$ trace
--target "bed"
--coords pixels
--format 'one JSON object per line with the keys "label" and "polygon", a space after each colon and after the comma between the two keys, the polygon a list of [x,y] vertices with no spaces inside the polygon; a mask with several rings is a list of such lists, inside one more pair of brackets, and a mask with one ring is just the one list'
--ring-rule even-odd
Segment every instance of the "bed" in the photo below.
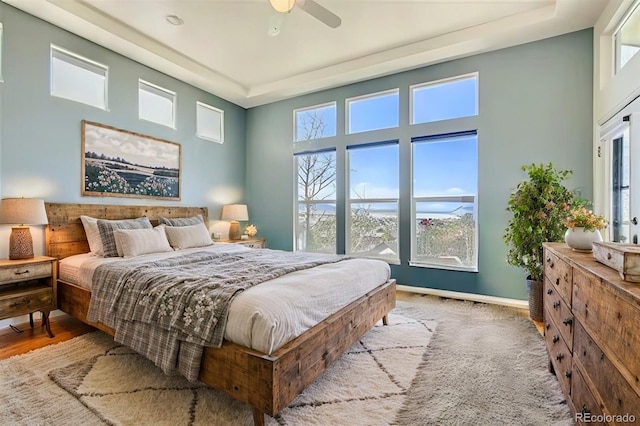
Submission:
{"label": "bed", "polygon": [[[342,307],[317,324],[269,354],[240,344],[225,340],[220,348],[205,347],[200,366],[198,380],[252,407],[254,424],[263,426],[266,414],[274,416],[285,407],[336,360],[357,340],[381,320],[386,324],[386,315],[395,305],[395,280],[389,279],[363,294],[354,301]],[[73,256],[89,252],[89,245],[80,219],[81,215],[109,219],[124,219],[146,216],[156,225],[158,217],[176,218],[202,215],[206,222],[208,215],[207,209],[202,207],[123,206],[111,205],[47,203],[46,207],[49,221],[46,232],[47,255],[61,260]],[[89,321],[87,317],[92,291],[68,280],[59,278],[57,284],[57,303],[59,309],[95,327],[113,335],[115,330],[102,323]]]}

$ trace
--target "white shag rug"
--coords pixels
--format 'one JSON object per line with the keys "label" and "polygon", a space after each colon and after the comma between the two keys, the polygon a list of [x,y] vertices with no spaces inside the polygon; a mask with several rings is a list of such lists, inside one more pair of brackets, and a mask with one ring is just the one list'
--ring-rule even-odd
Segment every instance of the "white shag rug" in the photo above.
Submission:
{"label": "white shag rug", "polygon": [[[355,344],[328,370],[275,418],[267,417],[267,425],[342,425],[487,424],[483,419],[512,418],[499,413],[517,413],[522,421],[514,424],[570,424],[569,413],[556,379],[546,370],[546,355],[543,341],[529,320],[518,316],[512,311],[490,306],[423,296],[415,296],[399,302],[389,318],[389,326],[378,325]],[[180,377],[167,376],[142,357],[119,345],[103,332],[94,332],[65,342],[0,361],[0,424],[16,425],[251,425],[251,408],[199,383],[191,383]],[[477,333],[487,333],[489,345],[471,344],[488,353],[475,364],[460,351],[469,351],[468,342]],[[514,372],[504,371],[506,363],[495,361],[504,355],[505,351],[518,350],[510,357]],[[503,400],[501,388],[511,381],[509,398]],[[482,326],[475,332],[471,330],[476,323]],[[463,410],[466,399],[471,410]],[[450,342],[442,339],[460,335]],[[495,342],[502,336],[509,342]],[[527,409],[515,410],[523,403]],[[463,331],[456,324],[470,329]],[[477,352],[467,354],[475,358]],[[453,345],[462,344],[458,350]]]}

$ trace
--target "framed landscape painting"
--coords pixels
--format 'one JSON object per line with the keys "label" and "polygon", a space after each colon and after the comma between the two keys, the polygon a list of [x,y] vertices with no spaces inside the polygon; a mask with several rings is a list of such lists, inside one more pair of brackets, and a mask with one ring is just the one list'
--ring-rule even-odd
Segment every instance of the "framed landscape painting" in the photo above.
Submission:
{"label": "framed landscape painting", "polygon": [[153,198],[179,201],[181,196],[181,145],[176,143],[97,123],[82,120],[82,196],[101,196],[147,198]]}

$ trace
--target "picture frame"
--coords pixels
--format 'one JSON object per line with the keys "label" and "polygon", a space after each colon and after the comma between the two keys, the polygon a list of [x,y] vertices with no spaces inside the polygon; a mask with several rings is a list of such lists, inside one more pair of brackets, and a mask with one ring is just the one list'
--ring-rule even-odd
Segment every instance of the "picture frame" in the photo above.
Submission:
{"label": "picture frame", "polygon": [[81,196],[149,198],[178,201],[181,199],[181,144],[91,121],[82,120],[81,129],[82,148],[81,177]]}

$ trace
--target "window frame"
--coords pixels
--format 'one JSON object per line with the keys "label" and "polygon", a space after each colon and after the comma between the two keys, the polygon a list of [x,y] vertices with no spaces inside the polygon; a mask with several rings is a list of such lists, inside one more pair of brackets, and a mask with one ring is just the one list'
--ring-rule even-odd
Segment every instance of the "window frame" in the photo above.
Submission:
{"label": "window frame", "polygon": [[[640,0],[636,0],[632,4],[627,11],[620,20],[613,33],[613,54],[614,74],[618,74],[623,67],[628,63],[628,61],[621,65],[621,50],[622,46],[620,38],[621,32],[623,28],[632,16],[636,13],[640,14]],[[640,51],[635,53],[632,57],[640,53]]]}
{"label": "window frame", "polygon": [[[103,64],[51,43],[49,52],[50,66],[49,74],[50,80],[50,87],[49,88],[50,96],[71,101],[106,111],[108,111],[108,92],[109,66]],[[103,89],[103,106],[89,104],[80,100],[54,94],[53,90],[54,76],[54,58],[96,74],[100,74],[95,70],[100,70],[104,71],[103,76],[104,80]]]}
{"label": "window frame", "polygon": [[4,49],[3,32],[3,24],[4,23],[0,22],[0,83],[4,82],[3,73],[3,65],[2,58]]}
{"label": "window frame", "polygon": [[[398,150],[398,173],[400,173],[400,143],[399,139],[350,145],[345,146],[346,156],[345,195],[345,253],[353,257],[372,258],[383,260],[390,264],[400,265],[400,177],[398,174],[398,198],[351,198],[351,165],[350,150],[364,149],[368,148],[388,146],[396,146]],[[380,256],[361,256],[357,253],[350,250],[351,246],[351,208],[352,204],[365,204],[368,203],[396,203],[397,207],[396,219],[397,223],[397,252],[395,258]]]}
{"label": "window frame", "polygon": [[[138,119],[144,121],[168,127],[175,130],[177,121],[177,94],[176,92],[140,78],[138,80]],[[140,93],[142,89],[149,93],[166,99],[171,101],[171,124],[166,123],[147,118],[141,116],[141,112]],[[141,86],[146,86],[145,90]]]}
{"label": "window frame", "polygon": [[[387,130],[388,129],[400,129],[400,92],[399,88],[394,88],[381,91],[345,98],[345,134],[350,135]],[[362,101],[362,100],[382,97],[396,93],[398,101],[398,124],[394,126],[363,130],[355,132],[351,131],[351,119],[350,104],[354,102]]]}
{"label": "window frame", "polygon": [[[222,109],[212,106],[200,101],[196,101],[196,137],[221,144],[224,144],[225,138],[224,125],[225,113]],[[220,128],[220,138],[211,137],[203,134],[200,129],[198,116],[198,108],[200,107],[219,114]]]}
{"label": "window frame", "polygon": [[[337,101],[332,101],[324,103],[300,108],[293,109],[293,118],[292,122],[293,126],[293,142],[294,144],[303,142],[307,141],[311,141],[329,138],[337,136]],[[318,138],[304,139],[297,139],[298,131],[298,126],[297,113],[302,112],[321,109],[332,106],[333,106],[334,110],[334,115],[335,133],[332,135],[322,136]]]}
{"label": "window frame", "polygon": [[[479,115],[479,72],[475,72],[455,76],[414,84],[409,86],[409,126],[429,124],[447,120],[456,120],[471,117],[475,117]],[[475,114],[424,122],[415,122],[414,117],[414,112],[415,106],[414,95],[415,91],[425,87],[442,86],[452,82],[459,81],[468,80],[471,79],[475,79],[476,83],[475,88]]]}
{"label": "window frame", "polygon": [[[453,140],[474,135],[476,138],[476,157],[478,154],[478,140],[479,138],[477,129],[476,130],[460,131],[444,134],[438,134],[421,136],[411,138],[410,161],[410,172],[411,178],[410,193],[411,233],[409,266],[425,268],[471,272],[479,272],[478,256],[479,242],[479,231],[478,209],[479,187],[476,188],[476,192],[475,196],[463,195],[441,196],[415,197],[414,172],[414,143],[429,143],[425,141],[443,141],[448,139]],[[433,264],[416,260],[417,254],[416,234],[417,218],[417,212],[416,203],[426,201],[441,201],[445,202],[450,201],[469,202],[473,201],[474,205],[474,220],[475,226],[474,233],[475,237],[474,246],[474,266],[470,267],[440,264]]]}

